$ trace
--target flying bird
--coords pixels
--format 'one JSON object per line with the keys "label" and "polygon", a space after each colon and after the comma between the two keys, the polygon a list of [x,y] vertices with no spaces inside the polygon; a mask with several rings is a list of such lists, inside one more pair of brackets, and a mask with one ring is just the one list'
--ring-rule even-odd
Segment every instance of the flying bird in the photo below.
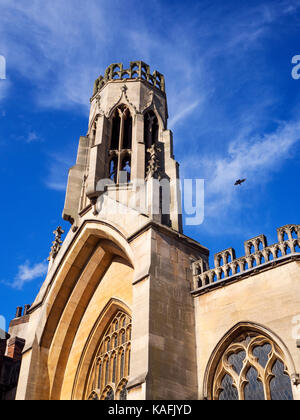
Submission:
{"label": "flying bird", "polygon": [[235,184],[235,186],[240,185],[246,181],[246,179],[239,179],[235,182],[234,186]]}

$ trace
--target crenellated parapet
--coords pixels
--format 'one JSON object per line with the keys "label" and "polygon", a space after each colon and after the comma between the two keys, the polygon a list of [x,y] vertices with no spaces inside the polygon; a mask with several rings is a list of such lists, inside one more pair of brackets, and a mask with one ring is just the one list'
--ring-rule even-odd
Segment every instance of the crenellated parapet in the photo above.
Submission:
{"label": "crenellated parapet", "polygon": [[165,80],[163,75],[157,71],[155,71],[151,74],[150,70],[150,66],[142,61],[132,61],[130,65],[129,69],[124,69],[122,63],[114,63],[109,66],[105,71],[104,77],[100,76],[96,80],[94,85],[93,96],[97,94],[105,85],[108,82],[115,80],[123,80],[138,79],[146,81],[163,92],[165,92]]}
{"label": "crenellated parapet", "polygon": [[265,266],[271,262],[282,259],[292,254],[300,254],[300,225],[287,225],[277,229],[278,242],[272,245],[268,245],[266,235],[260,235],[254,238],[248,240],[244,242],[245,251],[245,255],[237,259],[233,248],[229,248],[214,255],[214,269],[209,269],[204,261],[200,260],[193,263],[193,269],[194,289],[198,289],[227,279],[232,278]]}

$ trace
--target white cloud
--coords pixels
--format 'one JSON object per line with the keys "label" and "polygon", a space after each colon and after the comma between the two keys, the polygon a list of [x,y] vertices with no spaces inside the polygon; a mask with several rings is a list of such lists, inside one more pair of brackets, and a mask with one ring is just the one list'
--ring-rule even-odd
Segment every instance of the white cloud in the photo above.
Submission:
{"label": "white cloud", "polygon": [[67,184],[68,172],[69,168],[74,165],[74,161],[72,158],[74,154],[74,150],[69,153],[51,154],[49,158],[51,161],[49,165],[49,171],[46,177],[45,184],[49,189],[61,192],[65,192]]}
{"label": "white cloud", "polygon": [[[103,0],[92,0],[88,2],[80,0],[67,1],[54,0],[50,2],[35,0],[28,4],[15,0],[0,0],[2,26],[0,28],[1,54],[5,55],[9,67],[31,81],[35,87],[36,100],[41,106],[58,108],[81,105],[84,112],[88,112],[88,102],[95,78],[99,76],[111,61],[118,61],[125,56],[129,59],[142,59],[152,64],[159,63],[157,70],[163,69],[167,76],[168,97],[174,122],[179,114],[183,118],[189,115],[183,111],[198,101],[203,102],[213,87],[210,72],[210,61],[231,54],[241,54],[240,48],[245,48],[256,43],[264,33],[269,24],[285,14],[294,12],[298,5],[283,1],[267,6],[246,8],[247,12],[232,10],[229,15],[225,6],[215,7],[207,7],[191,19],[181,17],[175,21],[172,14],[165,16],[166,5],[162,2],[156,2],[151,11],[154,17],[150,25],[146,15],[134,6],[134,2],[129,0],[128,5],[130,12],[125,17],[125,11],[117,0],[108,3]],[[167,32],[162,31],[162,24],[169,28]],[[117,30],[124,27],[125,18],[127,30]],[[223,39],[218,38],[219,31],[223,34]]]}
{"label": "white cloud", "polygon": [[7,96],[8,95],[11,83],[10,82],[8,79],[2,80],[0,78],[0,113],[3,113],[3,110],[1,108],[1,103]]}
{"label": "white cloud", "polygon": [[24,264],[21,264],[18,268],[18,272],[13,282],[9,284],[12,288],[19,290],[23,289],[23,287],[25,284],[42,277],[46,274],[48,269],[48,265],[46,261],[32,265],[31,266],[30,261],[26,260]]}
{"label": "white cloud", "polygon": [[193,103],[186,106],[184,106],[181,104],[180,104],[178,112],[169,120],[169,125],[170,129],[173,129],[175,125],[179,122],[183,120],[194,110],[200,105],[201,101],[200,99],[198,100],[197,100]]}
{"label": "white cloud", "polygon": [[44,2],[36,0],[27,5],[15,0],[0,0],[2,25],[0,29],[1,53],[7,58],[8,70],[12,69],[31,81],[36,88],[36,98],[39,103],[47,107],[56,107],[77,105],[83,105],[87,107],[94,80],[103,66],[103,49],[99,49],[99,45],[104,45],[110,28],[105,19],[105,1],[92,1],[88,4],[81,1],[69,1],[63,2],[56,0],[49,2]]}
{"label": "white cloud", "polygon": [[26,143],[30,143],[35,142],[40,140],[39,136],[34,132],[30,132],[28,135],[27,140],[26,138]]}
{"label": "white cloud", "polygon": [[[21,141],[28,144],[39,142],[41,142],[44,140],[34,131],[29,130],[25,135],[19,136],[16,137],[16,140]],[[5,114],[5,112],[3,116],[7,116]]]}
{"label": "white cloud", "polygon": [[[250,204],[255,205],[255,189],[260,185],[266,184],[270,179],[272,172],[277,171],[285,161],[293,156],[291,152],[293,147],[300,139],[300,120],[287,123],[281,123],[275,131],[262,136],[251,136],[243,138],[239,135],[234,141],[230,142],[226,154],[213,154],[200,158],[196,158],[192,156],[186,157],[182,166],[182,173],[185,178],[193,177],[198,178],[203,177],[206,183],[205,192],[205,213],[209,220],[205,227],[216,229],[216,224],[222,224],[222,232],[227,229],[238,228],[234,214]],[[241,178],[247,178],[246,183],[241,187],[234,187],[234,182]],[[226,218],[226,224],[223,223]]]}

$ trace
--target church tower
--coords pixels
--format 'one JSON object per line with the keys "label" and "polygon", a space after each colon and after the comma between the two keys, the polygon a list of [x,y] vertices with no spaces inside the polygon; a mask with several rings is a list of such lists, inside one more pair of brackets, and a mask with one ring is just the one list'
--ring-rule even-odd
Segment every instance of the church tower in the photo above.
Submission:
{"label": "church tower", "polygon": [[25,341],[16,399],[93,399],[97,400],[106,399],[198,399],[194,304],[191,292],[193,285],[192,263],[199,260],[207,268],[208,250],[182,233],[181,198],[178,163],[174,160],[172,132],[166,128],[168,115],[164,76],[155,70],[152,74],[148,65],[138,60],[130,63],[129,69],[124,69],[122,64],[113,64],[96,80],[92,97],[87,136],[80,137],[76,164],[70,169],[64,209],[63,218],[71,223],[71,228],[63,242],[61,227],[55,231],[56,238],[51,249],[48,274],[34,303],[26,312],[26,318],[20,317],[11,323],[10,335],[19,335]]}
{"label": "church tower", "polygon": [[151,74],[148,64],[139,61],[130,63],[129,69],[124,69],[122,64],[113,64],[95,81],[87,135],[80,137],[76,164],[70,169],[63,216],[72,225],[65,238],[61,226],[56,229],[51,249],[47,276],[33,304],[17,309],[16,317],[10,322],[9,335],[0,340],[0,370],[11,366],[8,397],[14,395],[18,368],[21,363],[16,399],[29,400],[281,400],[300,399],[300,225],[292,224],[277,229],[278,241],[271,245],[263,233],[245,242],[245,255],[237,258],[233,247],[214,254],[214,267],[208,267],[209,250],[182,233],[181,200],[178,165],[174,158],[172,134],[167,127],[168,116],[164,77],[156,71]]}
{"label": "church tower", "polygon": [[[104,77],[100,76],[95,82],[91,105],[88,132],[86,136],[80,138],[77,163],[70,171],[63,218],[70,221],[76,230],[82,216],[90,205],[94,205],[94,214],[101,213],[96,204],[101,202],[102,215],[106,212],[102,207],[108,204],[110,216],[113,210],[119,215],[123,206],[138,210],[149,218],[181,232],[182,228],[181,204],[178,163],[174,160],[172,132],[166,128],[168,116],[164,76],[156,71],[151,75],[149,66],[142,62],[130,62],[130,68],[125,70],[121,63],[111,65],[106,69]],[[102,193],[109,199],[103,200]],[[115,207],[111,201],[115,201]]]}

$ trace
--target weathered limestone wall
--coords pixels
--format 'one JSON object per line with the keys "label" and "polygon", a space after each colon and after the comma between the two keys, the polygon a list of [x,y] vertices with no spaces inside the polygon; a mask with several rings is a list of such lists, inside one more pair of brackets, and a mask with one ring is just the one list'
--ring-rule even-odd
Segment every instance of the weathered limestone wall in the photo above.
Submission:
{"label": "weathered limestone wall", "polygon": [[152,267],[150,281],[149,356],[149,377],[147,381],[147,399],[168,399],[172,400],[181,399],[197,399],[196,350],[194,315],[194,303],[190,291],[192,282],[191,259],[196,259],[200,257],[207,259],[207,251],[198,245],[198,247],[179,237],[169,235],[163,231],[152,230]]}
{"label": "weathered limestone wall", "polygon": [[[300,373],[300,351],[296,344],[296,339],[292,335],[296,325],[292,322],[300,313],[300,262],[294,261],[285,264],[245,278],[237,282],[211,291],[195,297],[198,374],[199,394],[200,400],[207,396],[203,387],[205,373],[211,354],[219,342],[230,329],[240,322],[248,322],[260,325],[269,330],[279,338],[286,346],[294,365],[294,372],[292,366],[289,366],[289,375]],[[300,400],[300,391],[299,386],[293,386],[294,398]]]}
{"label": "weathered limestone wall", "polygon": [[[84,313],[74,339],[65,370],[60,398],[68,400],[72,398],[72,393],[75,380],[76,374],[85,346],[93,328],[108,302],[113,298],[124,303],[130,308],[132,307],[132,268],[120,261],[114,260],[105,274]],[[85,360],[84,362],[89,365],[92,360]],[[51,364],[51,356],[48,363]],[[101,336],[98,339],[100,343]],[[52,353],[53,348],[50,353]]]}

